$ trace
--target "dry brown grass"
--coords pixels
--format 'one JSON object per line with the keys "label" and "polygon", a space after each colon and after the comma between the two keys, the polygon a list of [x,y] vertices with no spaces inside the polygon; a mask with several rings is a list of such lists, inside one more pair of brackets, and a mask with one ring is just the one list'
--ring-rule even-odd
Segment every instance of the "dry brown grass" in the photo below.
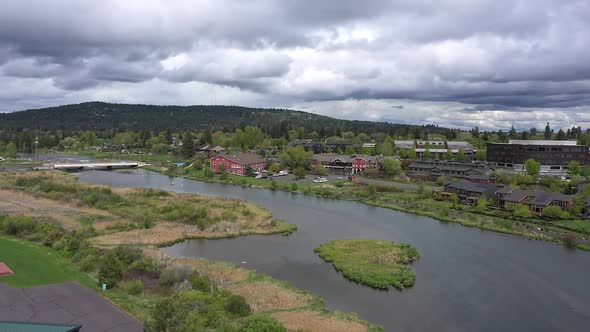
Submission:
{"label": "dry brown grass", "polygon": [[[182,266],[191,268],[208,277],[220,287],[226,289],[235,294],[243,296],[254,311],[258,313],[273,312],[272,316],[278,320],[290,331],[318,331],[338,332],[342,331],[363,332],[367,331],[367,327],[357,317],[323,313],[319,310],[309,309],[313,303],[313,296],[294,289],[288,288],[273,280],[247,281],[252,272],[242,268],[238,268],[225,263],[211,262],[196,258],[172,258],[156,248],[149,247],[144,250],[144,254],[155,259],[160,263],[170,266]],[[296,311],[292,309],[301,309]]]}
{"label": "dry brown grass", "polygon": [[100,216],[103,218],[116,218],[106,211],[85,207],[79,206],[35,196],[21,192],[5,189],[0,189],[0,213],[11,214],[17,214],[35,217],[50,217],[61,223],[65,229],[71,230],[79,228],[80,224],[76,220],[83,217],[94,216]]}
{"label": "dry brown grass", "polygon": [[272,228],[266,227],[262,228],[242,228],[236,224],[226,224],[222,222],[202,231],[197,226],[168,222],[161,222],[148,229],[137,229],[104,235],[93,238],[91,241],[99,245],[106,245],[111,246],[121,244],[130,244],[151,245],[160,246],[172,243],[185,239],[195,238],[212,239],[216,239],[253,234],[269,234],[273,232]]}
{"label": "dry brown grass", "polygon": [[272,316],[284,325],[288,331],[323,332],[340,332],[344,331],[351,332],[365,332],[368,330],[366,326],[359,322],[354,320],[333,316],[323,314],[317,311],[307,310],[303,311],[289,311],[273,313]]}
{"label": "dry brown grass", "polygon": [[313,297],[311,295],[286,288],[272,281],[256,281],[230,285],[227,289],[236,294],[243,296],[251,307],[254,312],[262,312],[293,309],[306,307],[311,305],[313,301]]}

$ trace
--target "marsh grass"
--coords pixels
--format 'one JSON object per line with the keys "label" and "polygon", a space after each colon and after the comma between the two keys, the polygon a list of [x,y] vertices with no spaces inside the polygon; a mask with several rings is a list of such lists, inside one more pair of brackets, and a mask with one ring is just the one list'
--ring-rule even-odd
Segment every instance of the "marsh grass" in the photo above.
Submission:
{"label": "marsh grass", "polygon": [[414,271],[405,266],[420,258],[418,251],[413,247],[407,244],[397,244],[393,242],[365,239],[351,239],[349,240],[336,240],[325,243],[316,248],[315,252],[324,260],[333,264],[336,270],[342,272],[345,277],[355,282],[382,289],[387,289],[392,286],[400,290],[412,286],[415,281]]}

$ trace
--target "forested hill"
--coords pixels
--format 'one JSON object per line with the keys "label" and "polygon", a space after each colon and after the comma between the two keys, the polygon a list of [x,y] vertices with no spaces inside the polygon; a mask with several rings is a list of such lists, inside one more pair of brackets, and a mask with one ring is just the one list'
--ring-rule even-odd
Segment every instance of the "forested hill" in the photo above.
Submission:
{"label": "forested hill", "polygon": [[343,120],[294,110],[251,108],[236,106],[168,106],[121,104],[98,102],[85,103],[7,113],[0,113],[0,129],[28,129],[77,131],[78,130],[113,130],[117,131],[134,130],[143,130],[156,131],[168,129],[195,129],[226,130],[230,131],[250,125],[258,126],[273,136],[282,136],[290,129],[303,127],[308,132],[316,131],[321,134],[329,134],[340,131],[349,131],[370,133],[383,132],[400,135],[415,133],[421,136],[427,133],[450,134],[451,130],[431,125],[418,126],[380,122]]}

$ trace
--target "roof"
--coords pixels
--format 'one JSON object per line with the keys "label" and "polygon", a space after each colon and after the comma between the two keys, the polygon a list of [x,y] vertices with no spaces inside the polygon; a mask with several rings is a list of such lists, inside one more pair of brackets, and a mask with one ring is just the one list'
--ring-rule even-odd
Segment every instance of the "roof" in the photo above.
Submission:
{"label": "roof", "polygon": [[293,145],[301,145],[312,144],[313,142],[313,140],[311,139],[294,139],[288,144]]}
{"label": "roof", "polygon": [[355,156],[351,156],[351,160],[358,159],[358,158],[362,159],[366,161],[373,161],[373,162],[377,160],[377,156],[369,156],[361,155],[357,155]]}
{"label": "roof", "polygon": [[265,162],[264,158],[254,153],[232,153],[234,154],[219,155],[212,158],[222,157],[237,163],[245,165]]}
{"label": "roof", "polygon": [[514,203],[518,203],[525,199],[525,198],[529,196],[533,196],[535,193],[534,191],[530,190],[513,189],[507,193],[509,194],[503,198],[506,201]]}
{"label": "roof", "polygon": [[478,193],[487,196],[491,196],[497,190],[498,186],[493,184],[476,183],[468,180],[463,179],[455,182],[451,181],[445,184],[445,190],[451,188],[464,191]]}
{"label": "roof", "polygon": [[501,187],[503,188],[499,188],[496,192],[498,194],[508,194],[514,190],[514,188],[508,187]]}
{"label": "roof", "polygon": [[0,332],[76,332],[80,330],[81,326],[79,325],[65,325],[46,323],[38,323],[16,322],[12,322],[0,321]]}
{"label": "roof", "polygon": [[0,262],[0,276],[4,276],[9,275],[15,274],[14,273],[6,263]]}
{"label": "roof", "polygon": [[535,190],[525,190],[510,188],[501,188],[496,191],[496,193],[508,193],[508,195],[503,198],[506,201],[513,203],[518,203],[523,201],[526,197],[531,197],[530,203],[536,205],[546,206],[551,204],[554,201],[571,201],[571,196],[563,194],[556,192],[550,192]]}
{"label": "roof", "polygon": [[469,175],[465,177],[470,180],[489,180],[494,178],[488,175]]}
{"label": "roof", "polygon": [[[424,152],[427,150],[428,150],[433,153],[447,153],[448,149],[444,148],[416,148],[415,151],[418,152]],[[451,151],[451,153],[458,153],[459,150],[457,149],[450,149]]]}
{"label": "roof", "polygon": [[465,141],[447,141],[447,146],[450,147],[460,147],[464,148],[465,147],[469,147],[470,145],[470,143]]}
{"label": "roof", "polygon": [[321,162],[332,162],[336,160],[339,160],[346,163],[351,162],[353,158],[347,155],[343,155],[325,154],[314,154],[313,156],[313,160]]}
{"label": "roof", "polygon": [[219,145],[215,146],[206,145],[197,149],[200,151],[211,151],[216,152],[225,151],[225,149]]}
{"label": "roof", "polygon": [[562,145],[566,146],[577,145],[577,141],[573,141],[553,140],[509,140],[508,144],[529,145]]}
{"label": "roof", "polygon": [[416,168],[420,169],[425,170],[439,169],[445,171],[457,171],[461,172],[474,171],[482,174],[491,170],[487,167],[481,167],[463,163],[447,163],[435,164],[437,163],[430,164],[418,162],[414,162],[408,167],[412,168]]}
{"label": "roof", "polygon": [[536,192],[534,197],[531,201],[532,204],[546,206],[551,204],[551,202],[556,201],[567,201],[571,200],[571,196],[555,192],[546,192],[540,191],[542,192]]}

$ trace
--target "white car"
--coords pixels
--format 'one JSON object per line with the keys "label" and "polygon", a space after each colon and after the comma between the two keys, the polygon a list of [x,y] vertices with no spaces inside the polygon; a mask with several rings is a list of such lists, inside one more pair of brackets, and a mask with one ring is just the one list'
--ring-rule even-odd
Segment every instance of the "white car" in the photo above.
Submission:
{"label": "white car", "polygon": [[317,177],[319,178],[316,178],[312,181],[315,183],[324,183],[328,181],[326,178],[322,177]]}

